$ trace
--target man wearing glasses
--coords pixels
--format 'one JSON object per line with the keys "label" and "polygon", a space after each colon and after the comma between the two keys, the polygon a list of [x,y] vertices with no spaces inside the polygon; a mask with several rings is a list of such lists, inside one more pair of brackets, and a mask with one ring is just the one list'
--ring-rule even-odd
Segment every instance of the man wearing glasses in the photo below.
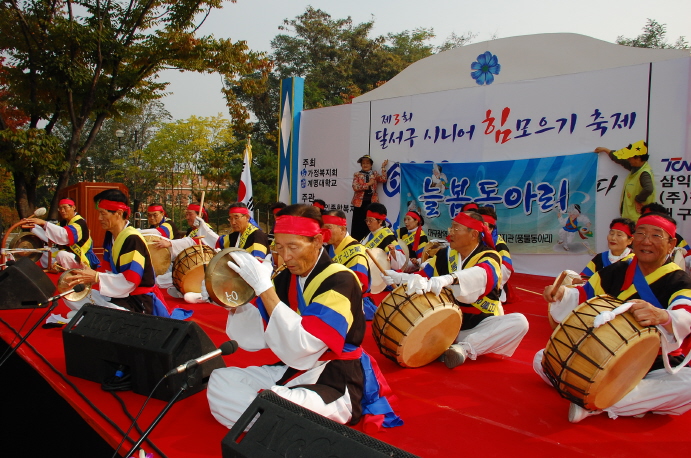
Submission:
{"label": "man wearing glasses", "polygon": [[159,232],[161,236],[171,239],[175,239],[177,229],[171,219],[168,218],[164,208],[161,204],[155,203],[147,207],[147,219],[151,229],[155,229]]}
{"label": "man wearing glasses", "polygon": [[[633,237],[633,251],[635,255],[632,259],[615,263],[595,273],[586,284],[573,288],[560,287],[555,291],[551,285],[544,290],[543,297],[552,304],[553,316],[565,316],[579,304],[597,295],[608,294],[626,302],[634,303],[629,310],[640,325],[657,327],[661,334],[661,350],[647,374],[639,384],[618,402],[605,410],[612,419],[621,416],[641,417],[648,412],[679,415],[691,409],[691,368],[685,367],[688,362],[683,356],[689,352],[691,328],[691,278],[678,266],[667,258],[676,244],[676,223],[674,219],[663,213],[649,213],[639,218]],[[603,411],[588,411],[573,403],[569,410],[569,421],[576,423],[589,416]],[[541,366],[543,350],[535,355],[534,368],[543,379],[548,381]],[[663,354],[667,355],[671,366],[680,366],[679,371],[673,376],[664,369]]]}
{"label": "man wearing glasses", "polygon": [[449,246],[439,251],[436,255],[421,266],[421,270],[413,274],[406,274],[388,270],[386,282],[404,283],[408,284],[408,294],[430,292],[439,295],[443,287],[450,287],[463,314],[462,327],[453,344],[440,358],[448,368],[452,369],[462,364],[469,358],[474,360],[480,355],[492,353],[505,357],[511,356],[528,330],[528,320],[520,313],[503,315],[499,298],[501,281],[501,256],[494,250],[491,235],[479,213],[468,211],[457,214],[449,230]]}

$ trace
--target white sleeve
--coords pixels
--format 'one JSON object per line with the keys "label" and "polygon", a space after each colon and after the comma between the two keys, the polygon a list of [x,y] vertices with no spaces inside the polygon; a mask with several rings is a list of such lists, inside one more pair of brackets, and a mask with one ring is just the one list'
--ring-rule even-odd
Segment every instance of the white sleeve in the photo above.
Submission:
{"label": "white sleeve", "polygon": [[43,241],[47,243],[50,242],[45,230],[41,227],[37,225],[30,229],[32,233],[38,237]]}
{"label": "white sleeve", "polygon": [[509,277],[510,277],[512,272],[502,263],[501,268],[501,272],[502,276],[500,285],[502,289],[504,286],[508,281]]}
{"label": "white sleeve", "polygon": [[54,223],[47,222],[45,228],[45,233],[50,240],[54,243],[61,245],[69,245],[69,238],[68,234],[67,229],[58,225],[52,224]]}
{"label": "white sleeve", "polygon": [[267,344],[264,338],[264,334],[263,321],[258,309],[252,304],[246,304],[229,311],[226,327],[226,334],[231,338],[238,342],[239,347],[247,351],[256,351],[267,348]]}
{"label": "white sleeve", "polygon": [[209,225],[202,221],[201,221],[198,228],[198,235],[204,238],[204,243],[213,248],[216,248],[216,245],[219,238],[219,235],[214,232]]}
{"label": "white sleeve", "polygon": [[285,363],[291,367],[303,370],[309,369],[315,366],[321,356],[328,348],[324,342],[306,331],[302,326],[301,317],[281,301],[274,309],[265,332],[265,339],[270,349]]}
{"label": "white sleeve", "polygon": [[691,332],[691,312],[683,308],[675,309],[678,306],[689,306],[691,304],[688,300],[684,300],[674,301],[667,311],[670,315],[672,319],[673,334],[668,333],[661,325],[657,327],[663,337],[661,340],[663,350],[667,353],[677,350],[681,346],[685,339]]}
{"label": "white sleeve", "polygon": [[117,274],[110,272],[108,273],[99,273],[99,290],[102,295],[109,297],[121,298],[129,296],[136,286],[134,283],[128,281],[122,273]]}
{"label": "white sleeve", "polygon": [[486,272],[483,268],[475,266],[470,268],[457,271],[454,273],[458,278],[458,285],[450,285],[456,299],[463,303],[470,304],[476,302],[483,294],[486,289],[487,283],[487,277]]}
{"label": "white sleeve", "polygon": [[560,323],[579,305],[579,289],[566,287],[562,298],[560,301],[552,302],[549,312],[555,322]]}
{"label": "white sleeve", "polygon": [[196,244],[193,238],[189,237],[182,237],[184,238],[170,240],[172,246],[169,248],[171,255],[171,259],[175,260],[176,257],[185,249]]}
{"label": "white sleeve", "polygon": [[402,269],[405,264],[407,260],[404,253],[400,251],[394,249],[392,258],[390,262],[392,270],[398,270]]}

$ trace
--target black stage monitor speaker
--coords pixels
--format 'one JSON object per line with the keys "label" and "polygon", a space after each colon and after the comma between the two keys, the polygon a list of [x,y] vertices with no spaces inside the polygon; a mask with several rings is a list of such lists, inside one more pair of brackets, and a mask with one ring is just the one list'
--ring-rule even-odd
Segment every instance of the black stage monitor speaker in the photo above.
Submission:
{"label": "black stage monitor speaker", "polygon": [[[335,422],[300,406],[281,397],[270,390],[265,390],[258,395],[221,442],[223,458],[276,458],[290,456],[309,458],[336,457],[350,458],[415,457],[411,454],[344,425]],[[256,421],[242,437],[243,432],[256,416]]]}
{"label": "black stage monitor speaker", "polygon": [[[56,287],[51,280],[36,263],[27,257],[22,257],[17,260],[15,264],[0,272],[0,309],[36,308],[38,304],[46,301],[56,291]],[[46,303],[41,306],[47,306],[50,304]]]}
{"label": "black stage monitor speaker", "polygon": [[[63,335],[66,369],[69,375],[100,383],[113,376],[121,365],[131,374],[132,391],[139,394],[149,395],[157,383],[169,370],[215,350],[216,347],[208,336],[195,322],[172,319],[113,309],[88,304],[83,306],[63,330]],[[181,399],[204,389],[213,369],[225,367],[222,357],[216,357],[184,373],[168,377],[153,393],[153,397],[160,400],[169,401],[187,379],[191,371],[195,371],[193,383],[182,395]]]}

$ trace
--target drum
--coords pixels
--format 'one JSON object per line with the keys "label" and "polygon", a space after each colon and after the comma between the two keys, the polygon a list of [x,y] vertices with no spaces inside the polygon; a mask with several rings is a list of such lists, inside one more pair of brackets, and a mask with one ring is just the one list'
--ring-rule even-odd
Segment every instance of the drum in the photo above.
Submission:
{"label": "drum", "polygon": [[437,359],[454,341],[462,325],[462,313],[454,301],[452,293],[445,288],[438,297],[431,293],[410,296],[405,293],[406,286],[402,285],[395,289],[379,306],[372,322],[372,333],[381,353],[403,367],[412,368],[423,366]]}
{"label": "drum", "polygon": [[205,276],[206,288],[210,298],[216,303],[228,309],[237,307],[247,303],[255,297],[255,292],[238,274],[229,267],[227,263],[232,260],[229,254],[234,251],[245,251],[239,248],[232,247],[224,249],[215,255],[208,264]]}
{"label": "drum", "polygon": [[173,284],[180,293],[184,294],[190,292],[201,293],[201,285],[205,275],[204,270],[205,265],[214,257],[215,251],[207,245],[196,245],[187,248],[178,254],[173,264],[172,275]]}
{"label": "drum", "polygon": [[[369,255],[367,255],[370,275],[370,292],[373,294],[381,293],[386,288],[386,284],[380,273],[384,274],[377,266]],[[368,250],[374,257],[379,264],[386,270],[390,269],[390,262],[388,258],[388,254],[383,250],[379,248],[372,248]]]}
{"label": "drum", "polygon": [[427,261],[431,257],[435,256],[438,251],[448,246],[448,242],[440,240],[433,240],[426,244],[420,257],[420,262],[423,263]]}
{"label": "drum", "polygon": [[[59,293],[63,293],[73,288],[68,286],[68,281],[71,276],[75,275],[75,271],[80,269],[70,269],[63,272],[60,276],[58,280],[57,289]],[[67,295],[63,296],[64,299],[75,302],[83,299],[90,293],[91,289],[91,284],[86,284],[84,290],[80,292],[73,292]]]}
{"label": "drum", "polygon": [[172,261],[170,251],[168,248],[160,248],[155,245],[157,242],[165,238],[159,235],[149,234],[143,234],[143,237],[147,243],[147,245],[150,255],[152,264],[156,275],[162,275],[166,273]]}
{"label": "drum", "polygon": [[593,327],[594,318],[601,312],[613,310],[623,302],[609,296],[603,295],[591,299],[576,307],[554,331],[544,352],[542,364],[545,373],[561,396],[589,410],[600,410],[610,407],[621,399],[639,383],[649,370],[658,352],[660,345],[659,331],[654,326],[644,327],[638,324],[630,312],[618,315],[611,321],[597,328]]}

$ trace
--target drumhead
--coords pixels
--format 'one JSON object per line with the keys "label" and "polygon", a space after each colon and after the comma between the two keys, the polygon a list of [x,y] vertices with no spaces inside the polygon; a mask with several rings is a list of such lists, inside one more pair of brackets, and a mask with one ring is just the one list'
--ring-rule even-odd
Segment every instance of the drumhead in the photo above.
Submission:
{"label": "drumhead", "polygon": [[229,254],[234,251],[245,251],[239,248],[232,247],[224,249],[218,253],[212,258],[207,267],[205,277],[207,291],[210,297],[214,302],[227,308],[234,308],[247,303],[255,297],[255,293],[252,287],[247,284],[238,274],[227,265],[228,261],[233,261]]}
{"label": "drumhead", "polygon": [[195,245],[184,249],[175,259],[173,266],[173,273],[172,278],[174,286],[183,294],[190,292],[201,293],[201,286],[204,279],[204,267],[213,258],[215,251],[208,246],[203,245]]}
{"label": "drumhead", "polygon": [[149,251],[153,268],[157,276],[165,274],[168,270],[172,262],[170,251],[168,248],[160,248],[155,245],[155,243],[163,239],[164,237],[152,234],[144,234],[143,237],[147,243],[147,247]]}
{"label": "drumhead", "polygon": [[405,286],[399,286],[379,306],[372,323],[372,332],[381,353],[403,367],[412,368],[424,366],[437,359],[454,341],[460,330],[462,322],[462,314],[459,307],[454,303],[452,294],[447,290],[442,291],[441,298],[431,293],[408,296],[405,292]]}
{"label": "drumhead", "polygon": [[638,324],[630,312],[618,315],[611,321],[597,328],[592,327],[595,317],[604,311],[611,311],[623,302],[608,296],[598,296],[577,306],[554,331],[544,352],[542,363],[545,373],[555,387],[563,397],[589,410],[601,410],[611,406],[620,400],[639,383],[649,370],[658,352],[660,344],[659,331],[654,327],[644,327]]}

